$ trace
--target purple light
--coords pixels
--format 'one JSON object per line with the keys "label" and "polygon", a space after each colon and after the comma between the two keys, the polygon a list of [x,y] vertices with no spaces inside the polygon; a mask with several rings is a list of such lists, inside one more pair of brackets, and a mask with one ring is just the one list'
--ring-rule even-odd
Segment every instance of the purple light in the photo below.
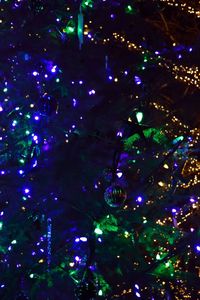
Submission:
{"label": "purple light", "polygon": [[135,284],[135,288],[138,289],[139,289],[139,285],[137,284]]}
{"label": "purple light", "polygon": [[90,90],[89,93],[89,95],[91,95],[95,94],[95,90]]}
{"label": "purple light", "polygon": [[88,38],[92,38],[92,36],[89,32],[88,37]]}
{"label": "purple light", "polygon": [[200,245],[197,245],[196,248],[197,251],[200,252]]}
{"label": "purple light", "polygon": [[33,140],[36,141],[38,140],[38,136],[37,135],[33,135]]}
{"label": "purple light", "polygon": [[32,256],[35,256],[36,254],[36,252],[34,250],[32,253]]}
{"label": "purple light", "polygon": [[136,84],[136,85],[140,85],[142,82],[139,76],[134,76],[134,80]]}
{"label": "purple light", "polygon": [[73,98],[73,106],[75,107],[77,103],[77,100]]}
{"label": "purple light", "polygon": [[192,52],[193,49],[191,48],[189,48],[189,52]]}
{"label": "purple light", "polygon": [[75,259],[78,263],[81,259],[77,256],[76,255]]}
{"label": "purple light", "polygon": [[142,202],[143,200],[144,199],[140,196],[138,196],[136,200],[138,202]]}
{"label": "purple light", "polygon": [[87,237],[80,237],[80,240],[83,242],[87,242]]}
{"label": "purple light", "polygon": [[79,84],[82,85],[83,83],[82,79],[81,81],[80,79]]}
{"label": "purple light", "polygon": [[172,213],[176,213],[177,211],[174,207],[172,210]]}
{"label": "purple light", "polygon": [[75,241],[77,243],[81,240],[78,238],[76,238]]}
{"label": "purple light", "polygon": [[34,118],[37,122],[39,120],[39,116],[35,116]]}
{"label": "purple light", "polygon": [[28,194],[30,191],[30,189],[26,188],[24,190],[25,194]]}
{"label": "purple light", "polygon": [[33,168],[37,166],[37,160],[35,160],[32,166]]}
{"label": "purple light", "polygon": [[135,293],[138,298],[142,296],[139,294],[141,293],[137,292]]}
{"label": "purple light", "polygon": [[3,169],[1,172],[1,175],[4,175],[5,173],[5,171]]}
{"label": "purple light", "polygon": [[36,71],[35,70],[32,74],[34,75],[32,76],[36,76],[40,74]]}
{"label": "purple light", "polygon": [[111,80],[114,78],[111,76],[108,77],[110,81]]}
{"label": "purple light", "polygon": [[118,136],[122,137],[123,135],[121,131],[119,131],[118,133],[117,131],[117,136]]}
{"label": "purple light", "polygon": [[194,198],[190,198],[190,202],[193,203],[195,202],[195,199]]}
{"label": "purple light", "polygon": [[40,250],[43,254],[44,253],[44,249],[41,248]]}
{"label": "purple light", "polygon": [[56,72],[57,66],[56,65],[52,67],[51,72],[54,73]]}
{"label": "purple light", "polygon": [[116,174],[118,178],[121,178],[123,174],[122,171],[119,170],[118,169]]}
{"label": "purple light", "polygon": [[0,112],[4,111],[3,110],[3,107],[1,105],[0,107]]}
{"label": "purple light", "polygon": [[4,214],[3,210],[2,212],[1,210],[0,216],[3,216]]}
{"label": "purple light", "polygon": [[18,172],[21,176],[24,172],[23,170],[19,170]]}

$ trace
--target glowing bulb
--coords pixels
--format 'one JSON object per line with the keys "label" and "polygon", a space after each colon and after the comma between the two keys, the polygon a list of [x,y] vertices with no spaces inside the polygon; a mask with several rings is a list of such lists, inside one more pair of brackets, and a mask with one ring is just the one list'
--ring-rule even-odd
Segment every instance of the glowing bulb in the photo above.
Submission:
{"label": "glowing bulb", "polygon": [[200,245],[197,245],[196,248],[197,251],[200,252]]}
{"label": "glowing bulb", "polygon": [[98,235],[102,235],[103,233],[103,231],[99,228],[95,228],[94,232]]}
{"label": "glowing bulb", "polygon": [[137,112],[136,114],[136,118],[139,124],[140,122],[141,124],[141,122],[143,118],[143,113],[141,112]]}
{"label": "glowing bulb", "polygon": [[3,228],[3,222],[1,220],[0,225],[0,230],[4,229]]}

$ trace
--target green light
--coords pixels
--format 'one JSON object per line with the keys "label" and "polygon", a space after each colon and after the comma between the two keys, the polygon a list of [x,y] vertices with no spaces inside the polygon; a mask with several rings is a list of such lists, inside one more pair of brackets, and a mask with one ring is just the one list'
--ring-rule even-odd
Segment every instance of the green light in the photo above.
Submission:
{"label": "green light", "polygon": [[10,243],[12,244],[16,244],[17,242],[18,241],[14,240]]}
{"label": "green light", "polygon": [[58,78],[56,78],[56,82],[60,82],[60,79]]}
{"label": "green light", "polygon": [[30,131],[26,130],[25,133],[27,135],[31,134],[30,133]]}
{"label": "green light", "polygon": [[95,228],[94,232],[98,235],[102,235],[103,233],[103,231],[99,228]]}
{"label": "green light", "polygon": [[4,229],[3,228],[3,222],[1,220],[0,225],[0,230]]}
{"label": "green light", "polygon": [[26,114],[26,118],[30,119],[32,117],[28,114]]}
{"label": "green light", "polygon": [[164,266],[169,267],[170,263],[168,262],[164,264],[166,265]]}
{"label": "green light", "polygon": [[69,33],[74,33],[75,30],[74,27],[68,26],[70,27],[66,27],[66,33],[71,34]]}
{"label": "green light", "polygon": [[73,20],[70,20],[67,24],[67,26],[63,29],[63,33],[64,32],[70,35],[70,34],[74,34],[75,32],[75,24]]}
{"label": "green light", "polygon": [[157,260],[160,260],[161,259],[160,254],[157,254],[156,257]]}
{"label": "green light", "polygon": [[184,137],[182,136],[180,136],[178,137],[173,140],[173,144],[175,144],[179,142],[184,140]]}
{"label": "green light", "polygon": [[20,159],[19,161],[22,165],[23,163],[24,165],[25,161],[24,159]]}
{"label": "green light", "polygon": [[132,13],[133,9],[131,5],[129,5],[128,4],[127,9],[130,13],[131,11]]}
{"label": "green light", "polygon": [[144,62],[147,62],[148,60],[146,56],[144,56]]}
{"label": "green light", "polygon": [[128,5],[127,7],[126,5],[125,12],[129,14],[133,14],[134,12],[134,10],[132,6],[130,5]]}
{"label": "green light", "polygon": [[30,276],[30,278],[34,278],[34,274],[30,274],[29,278]]}
{"label": "green light", "polygon": [[103,291],[101,290],[98,291],[98,296],[102,296],[103,295]]}
{"label": "green light", "polygon": [[27,199],[24,195],[22,198],[25,202]]}
{"label": "green light", "polygon": [[86,1],[82,1],[82,7],[84,8],[88,7],[92,8],[93,6],[93,0],[84,0]]}
{"label": "green light", "polygon": [[136,116],[138,123],[142,123],[141,122],[143,118],[143,113],[142,112],[138,112],[137,111]]}

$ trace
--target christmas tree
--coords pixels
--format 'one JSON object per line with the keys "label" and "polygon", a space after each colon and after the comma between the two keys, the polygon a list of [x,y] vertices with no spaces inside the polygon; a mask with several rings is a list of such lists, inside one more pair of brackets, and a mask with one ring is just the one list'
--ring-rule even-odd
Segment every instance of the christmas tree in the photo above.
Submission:
{"label": "christmas tree", "polygon": [[200,227],[199,210],[200,163],[199,92],[200,86],[199,57],[200,1],[180,0],[68,0],[1,0],[0,4],[1,52],[0,113],[1,117],[0,130],[1,193],[0,207],[0,300],[28,299],[32,300],[115,299],[200,299],[199,288],[200,266]]}

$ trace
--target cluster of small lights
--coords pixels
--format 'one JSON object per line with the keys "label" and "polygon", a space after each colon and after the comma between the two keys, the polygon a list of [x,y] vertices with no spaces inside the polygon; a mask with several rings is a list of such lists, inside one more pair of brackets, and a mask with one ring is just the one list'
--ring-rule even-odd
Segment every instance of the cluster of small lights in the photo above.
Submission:
{"label": "cluster of small lights", "polygon": [[[181,219],[178,223],[177,221],[177,225],[180,226],[185,222],[186,222],[188,218],[193,216],[195,212],[198,212],[200,208],[200,206],[199,202],[196,202],[189,206],[186,206],[186,205],[181,208],[180,209],[177,215],[177,219],[179,216]],[[186,213],[185,211],[187,210],[188,212]],[[193,231],[193,230],[194,229],[190,230]]]}
{"label": "cluster of small lights", "polygon": [[[182,11],[189,12],[187,13],[192,14],[199,18],[200,16],[200,2],[198,0],[196,1],[177,0],[176,0],[161,0],[159,1],[163,2],[168,5],[172,7],[175,7],[182,10]],[[196,5],[196,7],[193,6]],[[188,3],[190,2],[191,4]]]}
{"label": "cluster of small lights", "polygon": [[176,80],[182,81],[188,85],[192,85],[196,87],[196,88],[200,88],[200,72],[198,67],[190,67],[181,65],[177,66],[178,65],[173,64],[171,70],[174,75]]}
{"label": "cluster of small lights", "polygon": [[[158,60],[158,65],[171,71],[175,78],[176,79],[185,83],[189,85],[193,85],[197,88],[200,88],[200,75],[199,68],[197,67],[190,67],[181,65],[177,66],[176,64],[172,64],[165,61],[167,60],[159,55],[158,56],[158,52],[154,52],[156,53],[154,54],[145,49],[141,46],[129,41],[123,36],[117,33],[113,33],[113,37],[118,41],[121,43],[125,43],[127,48],[131,51],[134,50],[134,51],[138,51],[142,54],[148,54],[149,56],[149,60],[154,60],[152,61]],[[104,40],[104,43],[109,42],[106,40]]]}
{"label": "cluster of small lights", "polygon": [[188,159],[185,163],[183,167],[182,172],[181,172],[184,177],[185,177],[195,174],[196,176],[200,175],[200,162],[199,160],[195,158],[190,158],[192,159]]}

